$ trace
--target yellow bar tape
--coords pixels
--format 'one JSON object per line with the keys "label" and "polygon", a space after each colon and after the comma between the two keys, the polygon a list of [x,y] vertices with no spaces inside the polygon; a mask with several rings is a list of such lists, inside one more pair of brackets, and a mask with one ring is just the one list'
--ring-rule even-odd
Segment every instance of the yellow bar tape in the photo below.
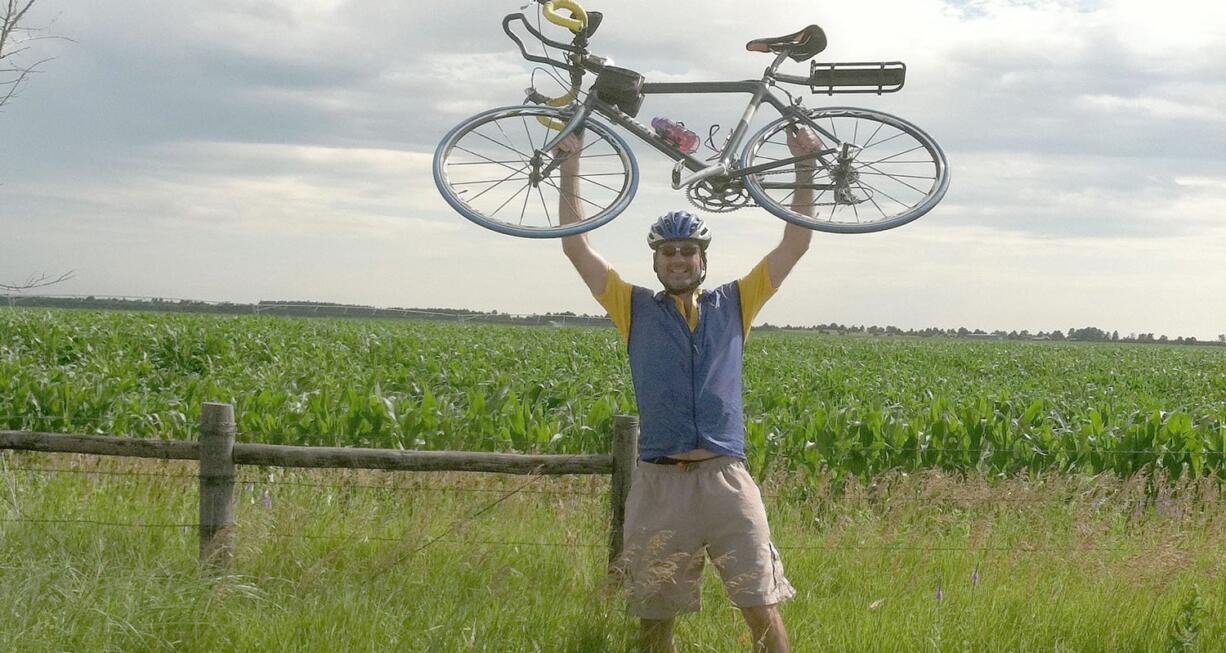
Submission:
{"label": "yellow bar tape", "polygon": [[[574,0],[551,0],[544,5],[543,12],[548,21],[568,29],[574,33],[579,33],[586,28],[588,21],[586,11]],[[571,18],[562,17],[556,10],[568,10],[571,14]]]}

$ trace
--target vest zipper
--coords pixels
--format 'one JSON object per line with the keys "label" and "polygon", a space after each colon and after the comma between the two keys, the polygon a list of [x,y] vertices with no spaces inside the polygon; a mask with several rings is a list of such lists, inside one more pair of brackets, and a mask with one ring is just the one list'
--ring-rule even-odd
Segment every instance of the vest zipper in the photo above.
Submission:
{"label": "vest zipper", "polygon": [[697,300],[695,300],[692,310],[698,311],[696,327],[691,330],[685,315],[677,308],[676,302],[669,299],[676,316],[681,320],[682,326],[689,339],[691,362],[690,374],[691,394],[691,422],[696,437],[695,448],[701,443],[701,433],[697,421],[697,389],[696,385],[697,361],[697,349],[695,339],[697,332],[702,326],[703,315],[699,308]]}

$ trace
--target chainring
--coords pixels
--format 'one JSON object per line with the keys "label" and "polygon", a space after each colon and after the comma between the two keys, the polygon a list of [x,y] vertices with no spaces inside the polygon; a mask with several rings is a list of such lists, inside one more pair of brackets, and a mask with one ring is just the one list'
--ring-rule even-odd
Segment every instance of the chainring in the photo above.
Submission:
{"label": "chainring", "polygon": [[695,206],[708,212],[719,213],[731,212],[752,205],[751,200],[744,188],[743,184],[735,182],[726,182],[716,185],[707,180],[703,180],[690,185],[686,190],[687,199]]}

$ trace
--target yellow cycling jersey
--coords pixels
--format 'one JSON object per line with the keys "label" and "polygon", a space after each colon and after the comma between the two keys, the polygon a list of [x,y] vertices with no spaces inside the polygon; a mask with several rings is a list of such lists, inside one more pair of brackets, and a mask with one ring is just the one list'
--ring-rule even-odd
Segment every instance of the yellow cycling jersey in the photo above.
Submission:
{"label": "yellow cycling jersey", "polygon": [[[777,290],[770,283],[767,260],[763,258],[745,277],[737,281],[740,298],[743,336],[747,339],[752,321],[764,305]],[[609,268],[604,292],[595,298],[604,307],[621,335],[623,344],[627,344],[629,339],[632,285],[622,280],[615,270]],[[688,321],[691,332],[696,329],[698,324],[698,296],[701,290],[695,290],[694,294],[686,298],[674,296],[678,311],[683,315],[688,315]],[[687,313],[685,303],[687,299],[692,309]]]}

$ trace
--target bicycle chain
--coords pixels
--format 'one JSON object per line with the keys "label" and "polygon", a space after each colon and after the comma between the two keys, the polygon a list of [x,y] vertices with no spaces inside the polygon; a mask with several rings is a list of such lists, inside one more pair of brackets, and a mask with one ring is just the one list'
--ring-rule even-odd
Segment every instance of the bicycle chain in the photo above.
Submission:
{"label": "bicycle chain", "polygon": [[[755,174],[762,175],[794,174],[795,170],[767,170]],[[737,209],[749,206],[758,206],[756,202],[750,197],[748,202],[744,205],[722,211],[712,211],[715,212],[730,212]],[[812,206],[838,206],[840,202],[833,201],[831,202],[814,202]],[[687,196],[692,204],[699,208],[705,208],[691,199],[687,190]]]}

